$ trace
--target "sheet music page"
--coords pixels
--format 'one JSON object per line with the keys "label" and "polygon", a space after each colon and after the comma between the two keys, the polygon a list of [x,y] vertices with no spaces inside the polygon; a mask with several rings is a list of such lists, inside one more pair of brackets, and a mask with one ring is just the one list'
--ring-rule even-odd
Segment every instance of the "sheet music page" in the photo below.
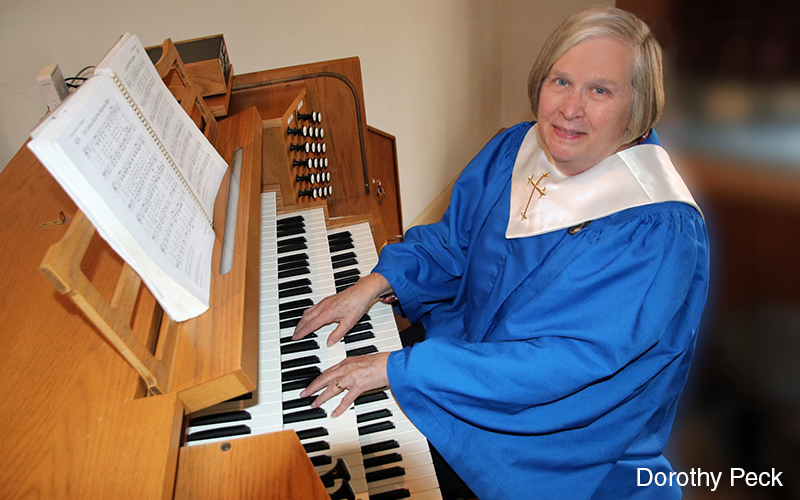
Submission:
{"label": "sheet music page", "polygon": [[197,195],[209,217],[213,219],[213,207],[221,181],[228,165],[201,132],[175,99],[160,77],[136,35],[126,33],[101,61],[95,70],[96,74],[112,71],[120,78],[183,174],[193,192]]}
{"label": "sheet music page", "polygon": [[[30,146],[111,246],[139,273],[170,316],[179,321],[186,318],[177,297],[163,276],[159,276],[160,270],[208,307],[209,291],[214,234],[198,205],[117,86],[111,75],[100,75],[87,81],[81,89],[80,106],[68,106],[69,100],[57,112],[34,131]],[[48,155],[64,155],[69,161],[48,161]],[[54,127],[46,128],[47,122],[56,122]]]}

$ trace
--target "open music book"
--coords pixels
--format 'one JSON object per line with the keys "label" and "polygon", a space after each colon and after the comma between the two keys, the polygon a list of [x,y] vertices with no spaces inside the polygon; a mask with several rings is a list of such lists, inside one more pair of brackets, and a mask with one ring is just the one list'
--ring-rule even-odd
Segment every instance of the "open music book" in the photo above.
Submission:
{"label": "open music book", "polygon": [[34,130],[28,146],[86,215],[110,246],[136,271],[171,318],[178,322],[194,317],[208,309],[211,277],[211,260],[215,236],[212,225],[214,204],[227,164],[195,125],[164,84],[135,35],[125,34],[99,64],[93,77],[88,80]]}

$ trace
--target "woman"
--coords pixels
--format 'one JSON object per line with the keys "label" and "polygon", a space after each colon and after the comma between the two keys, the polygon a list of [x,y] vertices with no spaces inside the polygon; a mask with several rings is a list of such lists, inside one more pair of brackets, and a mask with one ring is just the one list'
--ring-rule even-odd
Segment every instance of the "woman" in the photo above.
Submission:
{"label": "woman", "polygon": [[690,364],[707,289],[708,261],[707,235],[702,216],[651,129],[661,116],[664,101],[660,49],[645,23],[616,8],[592,8],[571,16],[553,33],[533,67],[528,92],[537,122],[518,124],[495,137],[467,167],[455,185],[449,208],[439,223],[409,230],[403,243],[384,247],[378,266],[357,285],[310,308],[296,329],[296,339],[330,322],[340,323],[327,342],[337,342],[377,297],[394,294],[403,313],[426,326],[426,340],[402,351],[350,359],[326,371],[304,391],[303,396],[321,391],[315,406],[346,390],[336,416],[364,391],[389,385],[405,413],[481,499],[681,498],[679,486],[637,486],[637,469],[668,473],[673,469],[662,454]]}

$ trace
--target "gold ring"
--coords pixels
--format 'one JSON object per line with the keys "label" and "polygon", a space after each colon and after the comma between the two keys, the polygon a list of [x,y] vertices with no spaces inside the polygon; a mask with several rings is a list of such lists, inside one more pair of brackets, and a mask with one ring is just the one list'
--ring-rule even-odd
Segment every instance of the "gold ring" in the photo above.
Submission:
{"label": "gold ring", "polygon": [[339,384],[338,380],[334,380],[333,384],[334,384],[337,389],[339,389],[340,392],[344,392],[345,389]]}

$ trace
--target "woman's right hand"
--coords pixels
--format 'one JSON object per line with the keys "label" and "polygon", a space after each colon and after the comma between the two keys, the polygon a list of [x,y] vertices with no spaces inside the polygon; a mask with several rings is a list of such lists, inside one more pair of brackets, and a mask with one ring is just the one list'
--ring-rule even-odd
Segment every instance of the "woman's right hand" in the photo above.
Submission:
{"label": "woman's right hand", "polygon": [[373,273],[361,279],[354,285],[332,296],[326,298],[306,310],[296,327],[292,339],[298,340],[326,325],[333,323],[339,324],[330,335],[326,345],[331,346],[338,342],[359,320],[369,309],[376,298],[392,291],[391,287],[386,279],[380,274]]}

